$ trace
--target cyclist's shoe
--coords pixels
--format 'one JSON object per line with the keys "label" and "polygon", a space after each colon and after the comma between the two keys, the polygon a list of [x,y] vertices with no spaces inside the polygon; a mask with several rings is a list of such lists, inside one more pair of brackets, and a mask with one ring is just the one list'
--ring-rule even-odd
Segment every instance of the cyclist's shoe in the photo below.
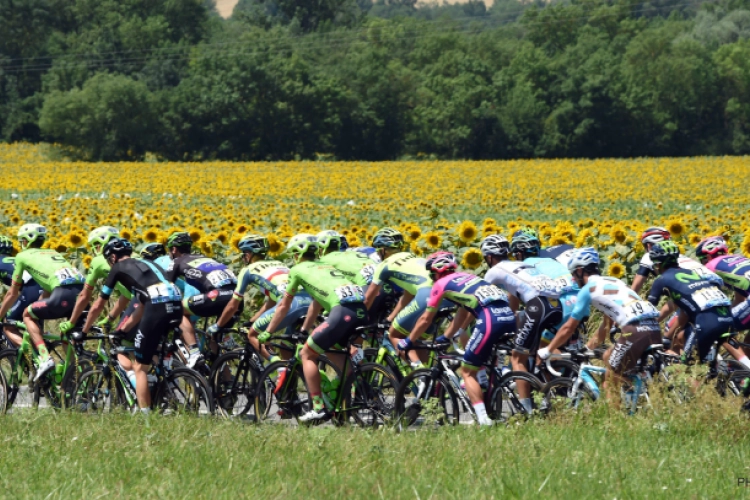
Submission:
{"label": "cyclist's shoe", "polygon": [[198,351],[193,351],[195,352],[190,352],[187,361],[187,367],[192,369],[196,367],[199,363],[203,361],[204,359],[203,355]]}
{"label": "cyclist's shoe", "polygon": [[50,370],[54,368],[55,364],[54,360],[49,356],[45,361],[41,361],[37,369],[37,372],[33,380],[35,382]]}
{"label": "cyclist's shoe", "polygon": [[478,420],[480,421],[478,422],[480,427],[487,427],[492,426],[494,425],[494,421],[488,417],[486,417]]}
{"label": "cyclist's shoe", "polygon": [[309,422],[326,418],[329,414],[325,408],[317,411],[313,409],[309,411],[303,415],[298,418],[302,422]]}

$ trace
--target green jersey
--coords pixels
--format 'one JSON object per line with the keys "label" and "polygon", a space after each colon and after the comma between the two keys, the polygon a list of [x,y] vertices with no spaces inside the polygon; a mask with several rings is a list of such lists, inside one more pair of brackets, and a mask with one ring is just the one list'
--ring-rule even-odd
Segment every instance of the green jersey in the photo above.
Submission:
{"label": "green jersey", "polygon": [[18,253],[15,259],[15,267],[12,279],[14,283],[23,286],[23,274],[26,270],[45,292],[51,293],[56,287],[72,285],[79,285],[84,283],[84,276],[55,250],[47,249],[31,248]]}
{"label": "green jersey", "polygon": [[[108,275],[110,271],[110,267],[103,255],[98,255],[92,259],[89,268],[85,283],[89,288],[93,288],[100,280],[104,280]],[[132,293],[120,283],[118,282],[115,288],[119,293],[128,299],[132,299]]]}
{"label": "green jersey", "polygon": [[375,268],[375,264],[369,256],[359,252],[331,252],[321,257],[319,262],[330,265],[334,267],[343,273],[345,277],[354,283],[361,286],[369,285],[371,283]]}
{"label": "green jersey", "polygon": [[343,303],[364,302],[364,293],[361,287],[354,284],[349,280],[345,278],[342,272],[332,266],[318,262],[306,261],[298,264],[291,268],[289,275],[289,279],[286,289],[286,295],[293,296],[298,292],[300,287],[309,293],[311,297],[321,305],[327,314],[332,308]]}
{"label": "green jersey", "polygon": [[380,285],[389,282],[403,289],[414,296],[420,288],[431,287],[433,283],[428,272],[425,268],[425,260],[414,255],[408,252],[399,252],[387,258],[376,267],[372,281],[373,284]]}

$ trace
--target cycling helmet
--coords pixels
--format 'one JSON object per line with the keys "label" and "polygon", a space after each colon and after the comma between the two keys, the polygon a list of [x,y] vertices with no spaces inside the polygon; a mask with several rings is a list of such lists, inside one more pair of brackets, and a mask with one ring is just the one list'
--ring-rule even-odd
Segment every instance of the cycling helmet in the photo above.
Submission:
{"label": "cycling helmet", "polygon": [[131,255],[133,250],[131,243],[123,238],[113,238],[104,246],[103,251],[103,256],[108,260],[112,255],[119,256],[127,255]]}
{"label": "cycling helmet", "polygon": [[526,230],[516,231],[513,237],[510,246],[510,252],[514,254],[521,253],[525,258],[538,256],[541,249],[540,243],[537,237],[532,233],[526,232]]}
{"label": "cycling helmet", "polygon": [[641,241],[644,246],[648,244],[652,244],[663,241],[668,240],[671,238],[669,231],[662,227],[649,227],[642,233],[641,237]]}
{"label": "cycling helmet", "polygon": [[519,236],[524,235],[538,240],[539,239],[538,234],[536,230],[532,228],[527,226],[528,227],[525,227],[515,231],[512,237],[514,239]]}
{"label": "cycling helmet", "polygon": [[41,240],[43,243],[47,238],[47,229],[40,224],[24,224],[18,231],[17,236],[20,241],[29,244]]}
{"label": "cycling helmet", "polygon": [[704,262],[708,260],[719,256],[728,254],[728,248],[723,237],[719,236],[713,236],[700,241],[696,247],[695,253],[697,258],[702,262]]}
{"label": "cycling helmet", "polygon": [[0,236],[0,255],[11,255],[14,249],[12,240],[6,236]]}
{"label": "cycling helmet", "polygon": [[598,270],[600,263],[600,258],[596,249],[592,247],[585,247],[574,251],[569,260],[567,266],[568,269],[571,273],[578,269]]}
{"label": "cycling helmet", "polygon": [[[320,232],[316,235],[317,243],[320,250],[325,252],[332,243],[336,242],[337,249],[341,251],[345,250],[348,246],[345,239],[343,235],[333,230],[325,230]],[[342,242],[344,243],[342,248]]]}
{"label": "cycling helmet", "polygon": [[166,250],[163,244],[156,242],[147,243],[149,242],[143,244],[138,247],[138,252],[141,258],[152,261],[161,256],[166,255]]}
{"label": "cycling helmet", "polygon": [[266,255],[270,249],[270,246],[267,238],[260,235],[251,234],[243,237],[238,243],[238,247],[241,252],[255,254]]}
{"label": "cycling helmet", "polygon": [[315,236],[305,233],[301,233],[291,238],[287,246],[287,251],[292,255],[295,262],[303,255],[312,251],[317,251],[317,241]]}
{"label": "cycling helmet", "polygon": [[508,241],[504,236],[498,235],[490,235],[481,242],[480,249],[484,257],[491,255],[501,257],[507,257],[509,253],[510,245]]}
{"label": "cycling helmet", "polygon": [[402,233],[394,229],[385,227],[377,231],[373,238],[372,246],[376,248],[400,248],[403,246],[404,240]]}
{"label": "cycling helmet", "polygon": [[175,232],[170,235],[167,240],[166,248],[178,247],[176,248],[192,247],[193,242],[190,236],[187,232]]}
{"label": "cycling helmet", "polygon": [[104,247],[112,238],[119,237],[119,232],[116,228],[109,226],[102,226],[91,231],[88,235],[88,244],[94,255],[99,255]]}
{"label": "cycling helmet", "polygon": [[653,263],[658,263],[662,265],[676,264],[680,253],[678,246],[672,241],[666,240],[652,244],[648,252],[649,256]]}
{"label": "cycling helmet", "polygon": [[441,277],[445,275],[450,274],[456,271],[458,267],[458,263],[453,253],[445,251],[439,251],[428,256],[424,267],[429,271],[431,276]]}

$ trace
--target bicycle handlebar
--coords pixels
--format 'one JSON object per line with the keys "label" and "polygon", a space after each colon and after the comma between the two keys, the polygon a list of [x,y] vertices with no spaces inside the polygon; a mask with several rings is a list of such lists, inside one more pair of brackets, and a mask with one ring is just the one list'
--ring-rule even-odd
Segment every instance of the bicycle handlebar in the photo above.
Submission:
{"label": "bicycle handlebar", "polygon": [[545,365],[547,370],[553,375],[557,377],[561,377],[562,373],[557,371],[551,366],[551,362],[555,360],[562,359],[571,359],[572,355],[569,353],[564,353],[562,354],[553,354],[545,360]]}

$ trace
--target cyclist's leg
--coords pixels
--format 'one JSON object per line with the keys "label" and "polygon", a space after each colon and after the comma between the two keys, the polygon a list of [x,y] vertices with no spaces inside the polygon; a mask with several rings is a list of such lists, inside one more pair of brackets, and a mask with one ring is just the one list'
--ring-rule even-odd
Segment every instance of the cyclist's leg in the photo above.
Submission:
{"label": "cyclist's leg", "polygon": [[[228,303],[232,300],[233,294],[233,289],[217,289],[204,294],[199,294],[188,298],[183,301],[183,308],[186,302],[191,315],[201,318],[207,318],[221,315]],[[208,341],[211,352],[215,354],[218,352],[218,346],[212,336]],[[195,333],[193,325],[195,321],[191,317],[190,325],[191,331],[188,335],[192,334],[195,339]],[[186,344],[190,342],[189,336],[185,338]]]}
{"label": "cyclist's leg", "polygon": [[[277,329],[278,331],[290,328],[295,323],[307,313],[309,306],[312,301],[311,297],[305,292],[300,292],[294,297],[288,313]],[[276,310],[276,305],[262,314],[253,324],[248,334],[248,339],[251,344],[266,359],[270,359],[270,354],[265,347],[258,342],[258,335],[265,332],[273,317]],[[280,356],[283,359],[288,359],[292,356],[292,352],[281,351]]]}
{"label": "cyclist's leg", "polygon": [[77,297],[83,287],[82,285],[72,285],[68,286],[62,286],[54,289],[48,298],[34,302],[29,307],[24,310],[23,319],[33,343],[36,347],[40,355],[42,361],[46,360],[49,356],[42,335],[41,329],[38,322],[40,321],[64,318],[69,317],[75,305]]}
{"label": "cyclist's leg", "polygon": [[[398,350],[398,340],[408,337],[419,319],[426,309],[429,296],[431,291],[431,287],[424,287],[418,290],[411,302],[402,309],[394,320],[389,330],[389,334],[396,349]],[[414,349],[408,352],[408,357],[411,362],[421,362],[419,355]]]}
{"label": "cyclist's leg", "polygon": [[[15,303],[8,312],[6,316],[8,321],[23,321],[23,314],[25,309],[34,302],[39,300],[41,293],[41,287],[35,284],[26,284],[23,288],[19,297]],[[4,327],[4,332],[9,341],[19,347],[23,338],[17,327]]]}
{"label": "cyclist's leg", "polygon": [[618,407],[621,399],[619,392],[625,380],[621,374],[633,369],[644,352],[653,344],[661,343],[661,331],[657,321],[645,321],[640,323],[621,326],[621,333],[613,346],[604,354],[603,359],[607,368],[606,381],[606,391],[608,402]]}
{"label": "cyclist's leg", "polygon": [[[130,317],[135,313],[136,309],[142,306],[135,295],[131,300],[127,308],[123,312],[120,317],[120,321],[116,328],[119,330]],[[120,365],[126,372],[134,371],[133,364],[129,356],[122,354],[118,354],[117,358]],[[140,326],[140,323],[133,326],[127,334],[127,339],[129,342],[133,342]]]}

